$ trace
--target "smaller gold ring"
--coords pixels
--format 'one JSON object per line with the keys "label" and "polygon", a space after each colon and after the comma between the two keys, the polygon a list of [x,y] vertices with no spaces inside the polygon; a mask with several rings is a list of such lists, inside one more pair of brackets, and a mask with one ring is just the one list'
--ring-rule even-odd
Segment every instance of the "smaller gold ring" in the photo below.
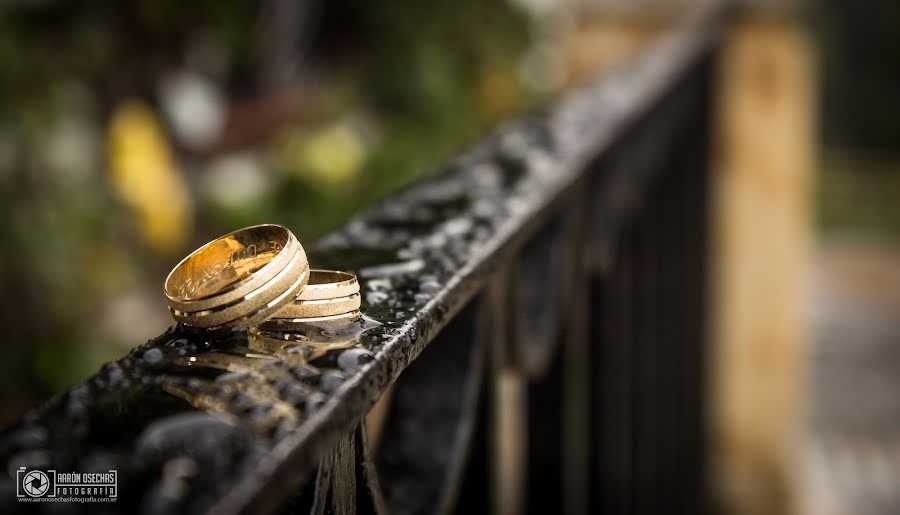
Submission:
{"label": "smaller gold ring", "polygon": [[336,315],[318,317],[302,318],[272,318],[260,324],[259,329],[270,332],[295,332],[301,329],[308,328],[310,323],[330,323],[334,324],[343,323],[354,321],[360,318],[361,314],[358,310]]}
{"label": "smaller gold ring", "polygon": [[300,293],[297,297],[298,301],[317,300],[323,300],[350,296],[360,291],[358,280],[354,274],[340,271],[312,269],[310,272],[310,278],[308,284]]}
{"label": "smaller gold ring", "polygon": [[359,292],[348,296],[317,300],[296,300],[278,311],[274,318],[280,319],[284,318],[291,319],[302,318],[323,317],[339,315],[359,310],[361,303],[361,298]]}

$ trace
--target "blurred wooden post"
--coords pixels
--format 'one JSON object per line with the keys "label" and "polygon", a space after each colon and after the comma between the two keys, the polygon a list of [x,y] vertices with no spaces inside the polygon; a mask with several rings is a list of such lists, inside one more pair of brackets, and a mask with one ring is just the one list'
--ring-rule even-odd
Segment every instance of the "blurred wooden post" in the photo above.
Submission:
{"label": "blurred wooden post", "polygon": [[780,514],[801,512],[797,477],[805,416],[804,403],[807,370],[805,309],[812,228],[810,198],[814,148],[814,93],[811,50],[803,32],[795,23],[775,18],[745,18],[735,23],[728,33],[720,60],[720,85],[717,109],[718,117],[717,179],[715,183],[714,230],[716,275],[712,295],[712,331],[715,353],[712,358],[714,460],[713,469],[725,513]]}
{"label": "blurred wooden post", "polygon": [[[712,400],[710,425],[712,486],[719,492],[717,503],[726,513],[753,514],[782,514],[802,512],[798,477],[805,415],[804,405],[807,369],[805,309],[812,233],[810,195],[815,148],[813,63],[812,53],[801,27],[783,14],[791,2],[778,0],[767,3],[784,11],[770,16],[742,16],[729,26],[720,56],[713,185],[713,288],[710,294],[711,344],[709,394]],[[565,39],[570,81],[575,82],[626,60],[697,1],[650,2],[632,6],[628,2],[581,0],[577,29]]]}

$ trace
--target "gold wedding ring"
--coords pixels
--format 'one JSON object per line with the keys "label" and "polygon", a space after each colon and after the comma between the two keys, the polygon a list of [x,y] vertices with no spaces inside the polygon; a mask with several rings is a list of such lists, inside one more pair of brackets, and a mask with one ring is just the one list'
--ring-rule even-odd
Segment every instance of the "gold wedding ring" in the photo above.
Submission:
{"label": "gold wedding ring", "polygon": [[325,317],[340,315],[358,310],[361,304],[360,294],[357,293],[349,296],[329,299],[302,301],[295,301],[286,306],[276,314],[273,318],[284,318],[293,319],[302,318]]}
{"label": "gold wedding ring", "polygon": [[310,273],[310,279],[306,286],[295,299],[299,301],[310,301],[330,299],[351,296],[359,293],[360,289],[358,281],[355,275],[347,272],[313,269]]}
{"label": "gold wedding ring", "polygon": [[305,252],[296,237],[285,227],[278,225],[258,225],[233,232],[217,239],[196,250],[179,263],[167,277],[164,287],[168,305],[176,321],[203,328],[226,326],[248,326],[257,325],[294,301],[295,297],[303,290],[310,278],[309,266]]}
{"label": "gold wedding ring", "polygon": [[355,312],[360,308],[361,300],[357,278],[352,274],[345,272],[322,270],[311,270],[308,284],[299,294],[294,301],[288,304],[274,315],[273,319],[303,319],[327,317],[334,317]]}

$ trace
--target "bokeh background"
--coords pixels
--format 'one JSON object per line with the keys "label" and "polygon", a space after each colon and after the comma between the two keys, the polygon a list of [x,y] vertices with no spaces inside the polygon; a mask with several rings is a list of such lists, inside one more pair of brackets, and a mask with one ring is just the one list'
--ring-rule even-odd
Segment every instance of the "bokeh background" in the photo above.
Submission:
{"label": "bokeh background", "polygon": [[5,1],[0,8],[0,181],[4,237],[0,276],[5,359],[0,360],[0,419],[7,424],[31,404],[89,375],[102,363],[163,331],[170,323],[160,292],[165,273],[187,252],[219,234],[259,222],[288,225],[304,242],[310,242],[364,207],[423,174],[503,119],[533,103],[550,87],[537,15],[526,6],[477,0],[362,2],[346,1],[77,1]]}
{"label": "bokeh background", "polygon": [[[0,362],[0,424],[8,425],[36,403],[93,373],[99,366],[163,331],[171,323],[162,298],[162,280],[184,254],[219,234],[256,223],[283,223],[309,243],[368,205],[416,179],[508,117],[540,104],[568,87],[616,66],[701,2],[653,0],[452,0],[364,2],[349,0],[179,1],[169,0],[10,0],[0,3],[0,285],[0,319],[4,354]],[[753,487],[762,480],[737,474],[733,494],[748,513],[797,512],[801,504],[812,513],[897,513],[900,503],[900,319],[900,3],[890,0],[784,2],[773,0],[742,5],[754,22],[738,32],[736,60],[770,52],[774,65],[751,68],[747,75],[765,94],[779,99],[779,70],[798,70],[787,110],[812,124],[810,142],[788,131],[782,147],[810,165],[811,177],[765,185],[761,203],[795,202],[799,230],[810,237],[809,253],[796,258],[789,274],[805,276],[798,300],[786,300],[801,313],[805,330],[792,332],[787,344],[774,335],[762,364],[779,365],[776,383],[792,390],[771,394],[801,399],[773,416],[792,418],[804,437],[774,453],[793,457],[785,467],[804,479],[772,487]],[[764,278],[778,262],[749,262],[750,273]],[[784,489],[800,489],[816,499],[797,504]],[[766,383],[766,374],[721,367]],[[763,139],[766,118],[746,134]],[[765,427],[765,407],[749,409]]]}

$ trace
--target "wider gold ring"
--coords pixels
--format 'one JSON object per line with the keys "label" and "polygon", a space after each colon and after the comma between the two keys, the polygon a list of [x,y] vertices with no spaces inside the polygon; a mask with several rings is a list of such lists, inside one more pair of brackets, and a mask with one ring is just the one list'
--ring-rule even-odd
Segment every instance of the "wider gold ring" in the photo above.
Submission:
{"label": "wider gold ring", "polygon": [[294,235],[285,227],[277,225],[260,225],[239,230],[221,237],[197,249],[177,265],[165,280],[165,291],[168,305],[176,321],[199,327],[216,327],[226,325],[250,326],[258,324],[291,302],[307,283],[310,275],[306,254]]}

